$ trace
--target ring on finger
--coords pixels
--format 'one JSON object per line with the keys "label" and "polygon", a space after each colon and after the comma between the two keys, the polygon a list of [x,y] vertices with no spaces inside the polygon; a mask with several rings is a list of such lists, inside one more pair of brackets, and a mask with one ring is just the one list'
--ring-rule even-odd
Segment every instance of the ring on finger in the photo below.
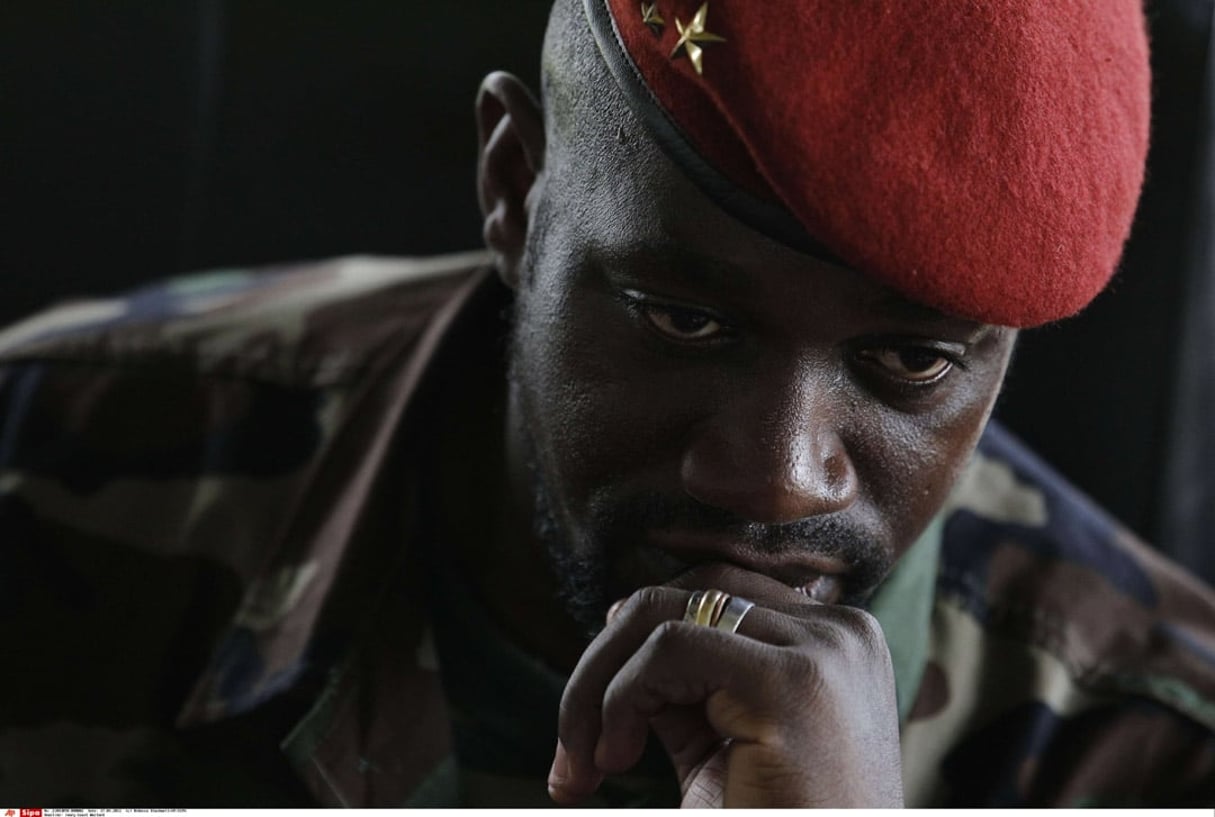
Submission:
{"label": "ring on finger", "polygon": [[735,596],[731,596],[713,625],[717,629],[732,633],[736,632],[746,614],[755,606],[754,602]]}
{"label": "ring on finger", "polygon": [[712,627],[716,625],[731,596],[720,590],[711,589],[695,591],[690,598],[684,614],[683,620],[700,626]]}

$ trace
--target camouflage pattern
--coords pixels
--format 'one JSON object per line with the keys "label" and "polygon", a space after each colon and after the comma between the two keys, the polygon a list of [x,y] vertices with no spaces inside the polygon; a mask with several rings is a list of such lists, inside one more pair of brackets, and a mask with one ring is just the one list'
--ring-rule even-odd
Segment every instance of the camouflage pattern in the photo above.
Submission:
{"label": "camouflage pattern", "polygon": [[[425,600],[438,579],[416,563],[426,514],[419,454],[428,433],[422,410],[431,362],[447,338],[491,330],[495,287],[480,254],[419,261],[354,258],[287,268],[213,274],[154,286],[124,298],[66,305],[0,333],[0,636],[7,659],[0,679],[0,801],[46,806],[537,805],[543,802],[561,680],[499,640],[476,619],[433,615]],[[1215,805],[1215,594],[1144,547],[994,425],[920,548],[929,581],[916,583],[902,565],[879,597],[899,674],[908,805]],[[607,787],[601,805],[669,804],[672,790],[658,763]]]}
{"label": "camouflage pattern", "polygon": [[942,513],[944,529],[926,664],[917,698],[902,736],[907,801],[936,806],[1198,806],[1215,804],[1215,593],[1136,539],[993,423]]}

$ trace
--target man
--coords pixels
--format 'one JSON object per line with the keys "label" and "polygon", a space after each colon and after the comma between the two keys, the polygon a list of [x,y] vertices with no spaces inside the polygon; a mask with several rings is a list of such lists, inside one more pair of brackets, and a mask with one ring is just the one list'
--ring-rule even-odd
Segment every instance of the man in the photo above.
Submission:
{"label": "man", "polygon": [[4,676],[0,793],[44,802],[151,804],[533,805],[539,802],[719,806],[1201,804],[1215,800],[1215,602],[1209,592],[1136,543],[988,421],[1019,327],[1055,320],[1082,308],[1111,276],[1134,210],[1147,142],[1146,42],[1136,2],[835,4],[558,0],[545,44],[543,107],[510,75],[488,76],[478,98],[481,203],[489,255],[404,263],[361,260],[189,280],[36,318],[3,336],[0,448],[8,610],[4,635],[21,670]]}

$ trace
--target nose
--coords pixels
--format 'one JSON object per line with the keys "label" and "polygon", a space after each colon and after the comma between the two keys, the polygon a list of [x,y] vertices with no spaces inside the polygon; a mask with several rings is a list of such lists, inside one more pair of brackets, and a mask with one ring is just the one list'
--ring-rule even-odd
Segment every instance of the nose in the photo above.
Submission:
{"label": "nose", "polygon": [[839,433],[844,410],[828,389],[815,389],[800,381],[777,389],[754,388],[731,397],[710,417],[696,427],[681,460],[681,477],[685,492],[704,504],[729,511],[745,520],[768,524],[782,524],[842,511],[855,501],[858,491],[858,476]]}

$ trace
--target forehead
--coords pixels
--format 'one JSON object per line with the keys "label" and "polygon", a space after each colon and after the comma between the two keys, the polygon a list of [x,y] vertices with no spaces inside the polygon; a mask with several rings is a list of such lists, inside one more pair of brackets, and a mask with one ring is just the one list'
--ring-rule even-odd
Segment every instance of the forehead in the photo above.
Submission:
{"label": "forehead", "polygon": [[632,114],[610,105],[597,111],[612,110],[612,117],[586,112],[563,133],[553,153],[546,193],[554,199],[553,213],[568,250],[609,268],[622,268],[690,294],[702,292],[729,302],[798,304],[803,301],[828,299],[864,314],[967,330],[982,326],[911,301],[860,272],[803,254],[753,229],[722,210],[675,166]]}
{"label": "forehead", "polygon": [[635,253],[661,253],[668,262],[684,254],[706,264],[708,275],[730,267],[745,267],[758,262],[804,263],[807,259],[741,223],[719,208],[671,161],[620,99],[618,104],[579,106],[576,113],[550,129],[550,157],[545,194],[553,200],[553,212],[558,220],[596,250],[617,260]]}

